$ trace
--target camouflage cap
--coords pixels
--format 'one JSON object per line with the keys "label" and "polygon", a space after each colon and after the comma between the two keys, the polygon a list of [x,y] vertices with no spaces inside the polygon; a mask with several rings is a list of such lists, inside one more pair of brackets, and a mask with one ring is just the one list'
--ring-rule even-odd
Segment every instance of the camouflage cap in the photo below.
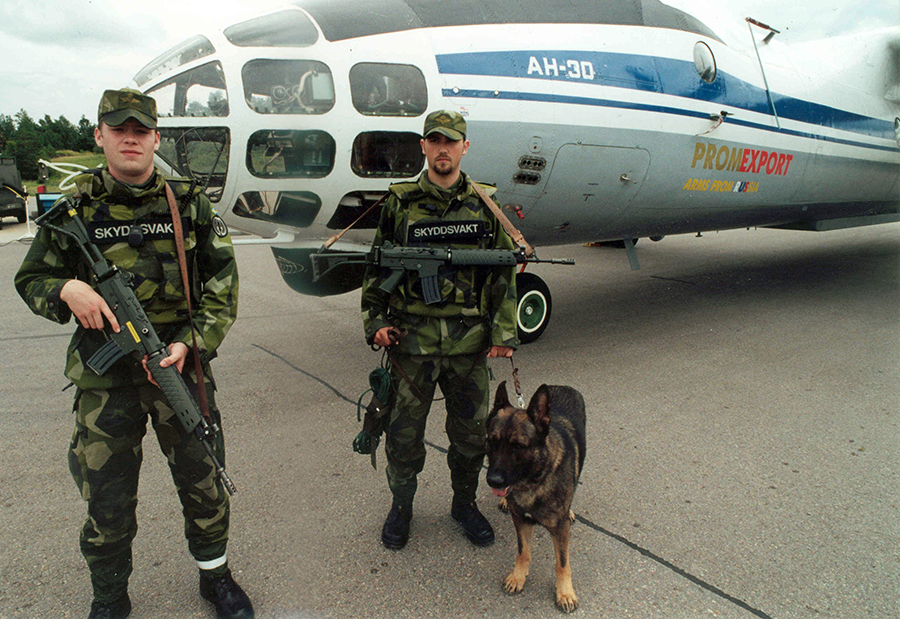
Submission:
{"label": "camouflage cap", "polygon": [[426,137],[432,133],[437,132],[455,141],[461,140],[465,139],[467,129],[465,119],[457,112],[450,110],[438,110],[428,115],[425,120],[423,132],[423,137]]}
{"label": "camouflage cap", "polygon": [[124,88],[117,90],[106,90],[101,99],[98,111],[98,122],[103,121],[109,126],[113,127],[121,125],[129,118],[133,118],[146,127],[152,129],[157,129],[157,108],[155,99],[131,88]]}

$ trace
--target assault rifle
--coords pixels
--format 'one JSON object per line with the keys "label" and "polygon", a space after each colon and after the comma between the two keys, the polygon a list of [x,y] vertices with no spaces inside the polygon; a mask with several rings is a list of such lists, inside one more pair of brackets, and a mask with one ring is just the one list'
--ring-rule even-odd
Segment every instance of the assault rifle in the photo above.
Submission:
{"label": "assault rifle", "polygon": [[378,288],[389,294],[396,289],[406,272],[416,272],[422,284],[423,299],[427,305],[442,301],[438,282],[439,268],[446,266],[511,266],[528,263],[575,264],[573,259],[540,259],[534,254],[527,256],[524,247],[513,250],[491,249],[464,249],[416,247],[401,247],[386,243],[379,247],[375,247],[369,252],[319,252],[311,255],[314,282],[339,265],[373,265],[391,270],[390,274]]}
{"label": "assault rifle", "polygon": [[[51,209],[35,220],[37,224],[67,236],[77,244],[87,262],[99,292],[114,314],[120,326],[119,334],[107,330],[109,339],[85,364],[101,376],[120,358],[131,353],[148,357],[147,365],[151,374],[160,387],[186,433],[195,435],[210,457],[216,472],[229,494],[234,494],[237,490],[214,453],[215,437],[218,427],[204,417],[176,366],[160,367],[160,362],[170,355],[167,346],[161,341],[131,286],[130,275],[109,264],[91,240],[83,222],[74,209],[74,205],[68,197],[64,197]],[[70,217],[63,223],[57,221],[66,212]]]}

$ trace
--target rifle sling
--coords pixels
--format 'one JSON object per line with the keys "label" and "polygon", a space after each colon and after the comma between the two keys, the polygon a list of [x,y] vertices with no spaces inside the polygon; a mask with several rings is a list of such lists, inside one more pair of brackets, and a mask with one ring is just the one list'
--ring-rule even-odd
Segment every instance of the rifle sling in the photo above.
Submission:
{"label": "rifle sling", "polygon": [[382,204],[387,199],[391,192],[387,192],[367,209],[367,210],[348,226],[333,236],[325,242],[320,250],[328,249],[342,237],[346,233],[376,208]]}
{"label": "rifle sling", "polygon": [[534,254],[534,249],[527,242],[519,230],[515,228],[508,218],[504,214],[493,200],[489,198],[481,187],[473,180],[472,185],[475,191],[488,208],[492,211],[505,230],[517,245],[524,248],[526,256],[530,257]]}
{"label": "rifle sling", "polygon": [[186,256],[181,218],[175,199],[174,193],[167,181],[165,185],[167,201],[172,215],[175,240],[179,264],[188,307],[188,315],[192,338],[192,345],[199,406],[203,415],[209,423],[212,423],[209,412],[209,408],[200,358],[193,321],[193,315],[191,299],[191,290],[188,276]]}

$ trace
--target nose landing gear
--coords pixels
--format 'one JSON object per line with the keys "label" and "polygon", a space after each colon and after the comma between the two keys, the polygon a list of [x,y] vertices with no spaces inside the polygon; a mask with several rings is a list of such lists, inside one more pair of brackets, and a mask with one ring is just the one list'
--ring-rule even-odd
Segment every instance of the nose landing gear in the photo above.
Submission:
{"label": "nose landing gear", "polygon": [[552,301],[549,289],[545,283],[537,276],[528,272],[517,274],[516,281],[518,302],[517,303],[517,324],[518,336],[521,343],[529,343],[538,339],[542,334],[548,325],[552,309]]}

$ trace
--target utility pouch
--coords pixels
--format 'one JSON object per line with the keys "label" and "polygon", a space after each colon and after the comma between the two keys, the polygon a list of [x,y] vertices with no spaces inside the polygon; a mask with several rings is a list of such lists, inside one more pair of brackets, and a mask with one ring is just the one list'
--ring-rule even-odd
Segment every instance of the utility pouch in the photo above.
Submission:
{"label": "utility pouch", "polygon": [[358,403],[357,418],[360,422],[361,401],[367,392],[372,391],[372,396],[365,410],[365,414],[361,420],[363,424],[363,429],[356,437],[353,442],[353,448],[355,452],[366,455],[370,455],[373,468],[377,470],[376,451],[388,423],[394,391],[390,372],[384,368],[378,368],[370,373],[369,380],[371,389],[363,394]]}
{"label": "utility pouch", "polygon": [[377,395],[373,393],[371,400],[367,406],[363,421],[363,430],[370,436],[378,440],[385,430],[385,418],[390,409],[386,403],[383,403]]}

